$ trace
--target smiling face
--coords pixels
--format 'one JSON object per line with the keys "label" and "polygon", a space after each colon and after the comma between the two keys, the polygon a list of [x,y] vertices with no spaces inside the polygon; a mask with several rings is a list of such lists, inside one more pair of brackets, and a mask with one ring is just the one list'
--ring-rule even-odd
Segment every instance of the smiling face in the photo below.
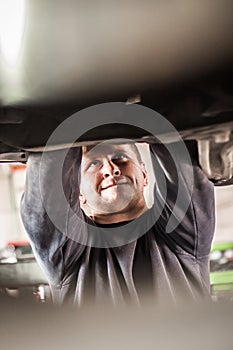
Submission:
{"label": "smiling face", "polygon": [[[125,214],[139,211],[146,206],[144,196],[144,187],[148,183],[144,165],[141,161],[138,151],[135,145],[131,144],[116,144],[102,143],[92,148],[89,152],[84,150],[82,159],[81,172],[81,176],[80,199],[81,203],[87,205],[93,216],[95,217],[119,213]],[[130,220],[132,215],[128,215]]]}

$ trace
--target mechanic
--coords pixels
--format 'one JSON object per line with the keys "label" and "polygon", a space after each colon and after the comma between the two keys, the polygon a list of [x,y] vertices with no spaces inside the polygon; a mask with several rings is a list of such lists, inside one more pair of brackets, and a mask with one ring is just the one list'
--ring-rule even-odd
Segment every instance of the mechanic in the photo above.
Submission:
{"label": "mechanic", "polygon": [[[144,189],[148,184],[148,178],[145,166],[135,143],[104,142],[92,147],[74,147],[67,150],[62,172],[63,194],[56,188],[54,176],[59,170],[58,156],[63,150],[47,152],[44,161],[41,153],[30,154],[27,167],[26,189],[21,202],[21,215],[37,260],[45,271],[51,287],[54,302],[81,305],[91,302],[109,302],[117,305],[132,302],[142,305],[151,296],[157,304],[170,301],[175,302],[203,300],[209,299],[209,256],[214,230],[215,217],[214,208],[214,187],[199,167],[196,143],[189,141],[186,145],[192,160],[192,164],[174,160],[165,146],[161,144],[150,145],[150,149],[155,176],[154,201],[152,207],[148,209],[144,196]],[[182,213],[182,205],[174,212],[178,191],[182,186],[183,196],[189,198],[189,204],[186,211]],[[170,230],[167,230],[167,225],[172,216],[174,220]],[[65,194],[66,206],[60,205],[61,197]],[[193,175],[193,189],[189,189],[189,180]],[[63,229],[59,226],[61,221],[65,223]],[[52,218],[50,212],[51,208],[55,214]],[[56,217],[60,223],[56,225]]]}

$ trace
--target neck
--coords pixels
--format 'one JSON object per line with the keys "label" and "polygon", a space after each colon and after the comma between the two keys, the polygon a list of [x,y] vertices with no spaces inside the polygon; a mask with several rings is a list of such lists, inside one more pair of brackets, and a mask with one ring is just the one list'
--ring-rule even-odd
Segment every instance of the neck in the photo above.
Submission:
{"label": "neck", "polygon": [[148,210],[145,200],[144,202],[135,207],[130,208],[127,210],[122,212],[98,214],[96,213],[92,215],[92,219],[99,224],[109,224],[118,223],[126,221],[130,221],[135,219],[141,215],[146,211]]}

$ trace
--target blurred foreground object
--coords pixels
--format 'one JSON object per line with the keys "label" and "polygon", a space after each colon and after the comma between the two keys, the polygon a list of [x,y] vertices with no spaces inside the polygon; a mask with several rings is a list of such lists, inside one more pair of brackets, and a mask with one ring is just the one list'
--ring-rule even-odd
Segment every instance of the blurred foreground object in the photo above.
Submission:
{"label": "blurred foreground object", "polygon": [[174,308],[156,309],[148,299],[148,307],[140,310],[131,308],[113,309],[103,304],[101,308],[85,308],[78,311],[71,308],[55,308],[50,305],[28,305],[4,302],[1,306],[2,323],[0,327],[2,348],[23,350],[28,349],[28,344],[35,349],[48,348],[52,350],[62,350],[68,347],[72,348],[74,343],[83,349],[105,349],[110,346],[112,350],[117,350],[124,348],[135,350],[147,349],[176,350],[184,349],[187,345],[190,350],[203,349],[220,350],[232,350],[233,341],[232,328],[233,319],[232,304],[227,303],[221,304],[192,305]]}
{"label": "blurred foreground object", "polygon": [[[26,162],[27,158],[26,150],[34,151],[42,149],[51,134],[60,123],[76,112],[93,105],[109,102],[139,103],[160,113],[172,123],[184,139],[195,139],[198,143],[200,165],[208,177],[216,184],[224,185],[233,183],[233,145],[233,117],[232,24],[233,2],[228,0],[202,0],[150,1],[139,2],[131,0],[115,3],[102,0],[95,5],[72,0],[68,4],[61,0],[56,1],[56,7],[46,2],[19,0],[16,6],[1,5],[0,48],[0,142],[0,161],[17,161]],[[103,132],[86,133],[80,140],[81,144],[120,136],[126,138],[130,136],[139,139],[150,135],[130,131],[123,126],[116,129],[112,126]],[[167,135],[167,143],[173,136]]]}

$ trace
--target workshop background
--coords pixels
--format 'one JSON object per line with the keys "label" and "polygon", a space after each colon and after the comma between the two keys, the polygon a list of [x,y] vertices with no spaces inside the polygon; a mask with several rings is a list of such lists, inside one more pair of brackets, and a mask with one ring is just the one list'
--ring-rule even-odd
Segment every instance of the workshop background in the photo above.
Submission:
{"label": "workshop background", "polygon": [[[54,2],[30,0],[0,0],[0,161],[26,161],[26,151],[41,151],[53,131],[70,116],[91,106],[108,102],[138,103],[161,114],[178,130],[183,140],[198,140],[199,162],[209,178],[221,187],[216,187],[216,231],[210,261],[211,293],[214,301],[226,298],[233,301],[233,232],[232,228],[233,198],[232,156],[233,142],[233,113],[232,28],[232,0],[213,0],[139,1],[127,0],[116,2],[102,0],[89,3],[75,0]],[[25,165],[13,163],[0,164],[0,293],[15,298],[31,299],[36,302],[51,302],[51,297],[47,281],[35,259],[19,216],[19,205],[25,182]],[[118,129],[116,118],[114,127],[95,129],[83,134],[78,142],[89,142],[121,136],[146,141],[152,136],[130,126]],[[66,144],[71,141],[62,134],[56,145]],[[221,186],[228,183],[227,187]]]}
{"label": "workshop background", "polygon": [[[26,171],[26,165],[6,164],[0,164],[0,185],[1,191],[0,214],[0,248],[2,248],[10,241],[27,239],[27,236],[23,227],[19,213],[19,207],[20,199],[24,190]],[[215,187],[216,207],[216,226],[214,242],[228,242],[233,241],[233,186],[223,186],[219,187]]]}

